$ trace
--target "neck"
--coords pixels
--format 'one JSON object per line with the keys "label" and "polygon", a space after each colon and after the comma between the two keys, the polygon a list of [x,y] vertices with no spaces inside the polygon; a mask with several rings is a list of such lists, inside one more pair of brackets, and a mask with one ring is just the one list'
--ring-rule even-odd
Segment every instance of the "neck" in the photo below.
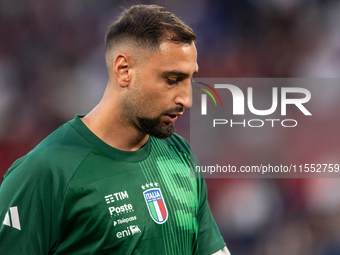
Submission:
{"label": "neck", "polygon": [[[126,151],[135,151],[139,149],[144,146],[150,136],[146,134],[134,125],[135,124],[130,123],[121,115],[119,103],[119,98],[113,98],[109,90],[110,90],[109,86],[108,86],[102,99],[100,103],[88,114],[82,118],[83,123],[97,136],[103,141],[114,148]],[[109,97],[109,93],[111,96]]]}

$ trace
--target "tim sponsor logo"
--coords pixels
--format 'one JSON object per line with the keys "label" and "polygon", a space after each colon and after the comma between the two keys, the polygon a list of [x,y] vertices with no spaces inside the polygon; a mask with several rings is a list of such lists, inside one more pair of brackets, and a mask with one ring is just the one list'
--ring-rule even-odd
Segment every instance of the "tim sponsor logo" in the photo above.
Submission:
{"label": "tim sponsor logo", "polygon": [[123,200],[127,198],[129,198],[127,191],[121,191],[123,192],[119,192],[111,194],[110,194],[104,197],[107,204],[114,203],[112,202]]}

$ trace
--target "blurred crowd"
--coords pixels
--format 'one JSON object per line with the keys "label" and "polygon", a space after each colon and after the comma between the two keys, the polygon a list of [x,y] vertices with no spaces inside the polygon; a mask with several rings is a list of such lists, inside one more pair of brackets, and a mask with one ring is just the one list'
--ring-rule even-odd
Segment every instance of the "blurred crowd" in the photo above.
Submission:
{"label": "blurred crowd", "polygon": [[[297,77],[338,78],[340,73],[340,2],[335,0],[176,0],[169,1],[163,0],[116,1],[102,0],[93,1],[86,0],[17,0],[13,1],[0,1],[0,177],[14,161],[25,154],[56,128],[78,114],[85,114],[98,103],[106,87],[107,76],[104,58],[104,35],[109,25],[124,8],[136,3],[162,5],[178,16],[194,29],[198,37],[197,45],[199,70],[198,77]],[[233,255],[340,255],[340,179],[207,179],[211,209],[223,235]],[[331,126],[323,119],[314,119],[315,126],[299,132],[310,132],[314,139],[310,146],[315,156],[324,148],[332,146],[334,153],[322,157],[339,158],[338,143],[332,143],[338,129]],[[340,95],[337,86],[334,90],[320,91],[322,102],[334,102],[338,105],[336,95]],[[189,140],[188,120],[179,120],[177,127],[178,133]],[[301,141],[298,131],[288,141],[298,149],[300,144],[310,141]],[[255,138],[253,146],[266,146],[265,141],[259,144]],[[303,151],[292,156],[305,159]],[[247,153],[238,160],[247,160]]]}

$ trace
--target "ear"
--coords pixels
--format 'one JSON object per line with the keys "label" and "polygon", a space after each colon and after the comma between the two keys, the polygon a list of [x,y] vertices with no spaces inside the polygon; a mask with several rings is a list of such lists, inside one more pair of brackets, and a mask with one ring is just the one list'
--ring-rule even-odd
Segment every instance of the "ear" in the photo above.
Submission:
{"label": "ear", "polygon": [[118,54],[115,59],[113,65],[113,70],[114,76],[116,80],[121,87],[127,87],[129,84],[131,80],[131,68],[133,65],[132,58],[125,54]]}

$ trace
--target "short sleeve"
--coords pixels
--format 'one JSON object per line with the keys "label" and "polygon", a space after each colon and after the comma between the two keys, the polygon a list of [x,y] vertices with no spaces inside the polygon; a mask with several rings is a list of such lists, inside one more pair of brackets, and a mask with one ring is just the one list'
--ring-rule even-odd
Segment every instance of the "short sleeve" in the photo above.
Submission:
{"label": "short sleeve", "polygon": [[207,199],[207,191],[206,184],[203,178],[197,180],[201,182],[200,206],[198,216],[199,223],[198,238],[198,243],[199,255],[209,255],[214,253],[221,249],[226,245],[222,237],[214,219],[211,213],[209,205]]}
{"label": "short sleeve", "polygon": [[60,203],[54,195],[53,189],[57,187],[53,186],[51,172],[46,169],[38,169],[42,167],[32,161],[32,164],[27,164],[24,159],[18,159],[5,175],[1,184],[0,189],[0,254],[18,254],[16,255],[30,254],[41,255],[52,254],[53,249],[57,245],[58,225]]}

